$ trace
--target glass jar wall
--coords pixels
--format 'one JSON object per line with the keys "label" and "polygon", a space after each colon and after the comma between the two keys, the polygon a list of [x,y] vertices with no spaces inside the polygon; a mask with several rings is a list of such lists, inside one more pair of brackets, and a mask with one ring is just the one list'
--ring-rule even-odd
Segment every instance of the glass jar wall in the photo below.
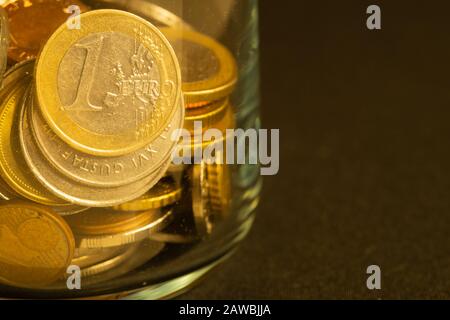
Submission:
{"label": "glass jar wall", "polygon": [[14,0],[2,2],[0,69],[4,74],[0,96],[0,296],[4,298],[138,298],[153,299],[173,296],[184,291],[231,254],[250,229],[258,202],[261,184],[259,167],[244,160],[251,158],[245,135],[238,135],[230,129],[259,129],[259,76],[257,0]]}

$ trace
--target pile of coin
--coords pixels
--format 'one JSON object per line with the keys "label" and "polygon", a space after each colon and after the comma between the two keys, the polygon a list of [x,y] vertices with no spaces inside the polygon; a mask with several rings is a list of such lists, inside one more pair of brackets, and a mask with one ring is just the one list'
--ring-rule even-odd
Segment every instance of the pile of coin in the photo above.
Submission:
{"label": "pile of coin", "polygon": [[[65,22],[69,2],[62,0],[27,0],[7,1],[0,13],[0,67],[8,61],[9,68],[4,75],[0,92],[0,273],[0,284],[26,288],[56,288],[63,283],[69,266],[79,266],[84,284],[97,283],[119,277],[147,263],[158,255],[170,253],[170,247],[176,244],[194,243],[211,234],[218,221],[226,218],[229,211],[231,195],[230,170],[224,163],[203,161],[189,165],[172,165],[172,154],[179,148],[204,149],[209,143],[192,141],[188,146],[179,145],[179,128],[194,132],[194,121],[202,121],[203,129],[216,128],[222,131],[234,127],[234,112],[229,99],[237,80],[236,62],[227,49],[216,41],[196,31],[174,15],[168,15],[166,10],[142,0],[142,6],[132,0],[133,8],[148,9],[149,16],[141,11],[138,16],[123,10],[101,9],[101,5],[120,9],[121,1],[91,1],[81,4],[80,29],[69,28]],[[46,8],[53,10],[54,20],[41,29],[28,28],[48,13]],[[169,16],[169,23],[159,23],[159,28],[149,21],[166,21]]]}

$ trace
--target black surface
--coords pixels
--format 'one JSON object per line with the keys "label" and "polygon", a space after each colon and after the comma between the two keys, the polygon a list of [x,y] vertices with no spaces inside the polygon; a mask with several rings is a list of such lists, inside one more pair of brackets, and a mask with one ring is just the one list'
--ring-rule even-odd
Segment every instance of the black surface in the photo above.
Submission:
{"label": "black surface", "polygon": [[[449,140],[450,136],[450,33],[449,4],[445,1],[275,1],[261,0],[263,127],[281,129],[281,170],[278,176],[266,179],[261,205],[254,228],[236,255],[193,290],[182,297],[187,299],[336,298],[450,298],[450,170]],[[366,9],[369,4],[379,4],[382,9],[382,31],[370,31],[365,27]],[[372,264],[380,265],[382,272],[382,291],[371,292],[366,287],[366,267]]]}

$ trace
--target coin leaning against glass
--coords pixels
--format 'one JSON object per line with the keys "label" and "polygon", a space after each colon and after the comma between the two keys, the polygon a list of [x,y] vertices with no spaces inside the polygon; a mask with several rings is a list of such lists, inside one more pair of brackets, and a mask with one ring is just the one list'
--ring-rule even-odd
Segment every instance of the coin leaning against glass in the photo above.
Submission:
{"label": "coin leaning against glass", "polygon": [[231,188],[231,174],[230,167],[225,164],[216,162],[211,164],[207,164],[205,170],[206,168],[208,179],[208,194],[210,205],[210,209],[212,213],[216,216],[216,220],[224,220],[228,215],[231,204],[232,195]]}
{"label": "coin leaning against glass", "polygon": [[43,119],[35,100],[31,96],[31,113],[30,117],[34,134],[42,152],[53,166],[65,175],[82,184],[99,187],[114,187],[128,185],[148,176],[164,163],[176,147],[180,133],[179,129],[183,127],[184,117],[184,104],[180,103],[168,127],[153,141],[148,145],[141,149],[125,155],[113,157],[105,157],[92,155],[76,150],[59,138],[49,127]]}
{"label": "coin leaning against glass", "polygon": [[[200,164],[193,164],[191,176],[192,184],[192,200],[194,217],[197,231],[202,235],[211,233],[214,227],[217,222],[225,219],[229,212],[231,201],[231,174],[228,165],[224,164],[219,161],[212,163],[208,163],[202,160]],[[220,157],[221,154],[215,154]]]}
{"label": "coin leaning against glass", "polygon": [[60,199],[49,192],[39,182],[33,175],[28,168],[23,154],[20,150],[20,141],[18,135],[20,125],[19,121],[21,100],[26,91],[27,85],[32,80],[28,78],[22,81],[12,85],[13,89],[3,101],[0,112],[0,173],[5,181],[15,192],[28,199],[38,203],[54,206],[58,206],[67,205],[67,202]]}
{"label": "coin leaning against glass", "polygon": [[192,187],[192,206],[194,217],[195,224],[197,232],[202,236],[212,233],[214,226],[214,222],[211,218],[210,208],[208,198],[207,181],[206,170],[205,168],[206,164],[203,160],[200,164],[195,164],[190,168],[190,172]]}
{"label": "coin leaning against glass", "polygon": [[156,171],[147,177],[141,180],[129,185],[118,187],[105,188],[88,186],[78,183],[62,174],[50,164],[40,150],[36,140],[33,135],[27,109],[29,110],[28,99],[23,102],[19,132],[20,146],[25,158],[26,163],[34,175],[45,188],[56,196],[73,204],[90,207],[105,207],[117,205],[137,198],[158,182],[160,178],[164,175],[170,163],[170,161],[163,165]]}
{"label": "coin leaning against glass", "polygon": [[135,151],[149,144],[167,128],[179,106],[181,94],[181,76],[179,64],[171,45],[158,29],[150,23],[132,14],[116,10],[97,10],[81,14],[81,30],[69,30],[64,24],[51,36],[41,52],[37,62],[35,92],[44,118],[54,132],[64,141],[76,149],[90,154],[106,156],[116,156]]}
{"label": "coin leaning against glass", "polygon": [[34,288],[45,286],[57,280],[65,271],[73,258],[75,242],[72,232],[64,220],[45,207],[22,201],[13,201],[0,206],[0,282],[8,285],[12,285],[17,287]]}

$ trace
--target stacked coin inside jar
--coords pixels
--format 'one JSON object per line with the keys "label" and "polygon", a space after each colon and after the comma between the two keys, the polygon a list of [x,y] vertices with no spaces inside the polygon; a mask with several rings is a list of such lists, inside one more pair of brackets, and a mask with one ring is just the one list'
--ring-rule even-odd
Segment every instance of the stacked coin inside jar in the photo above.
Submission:
{"label": "stacked coin inside jar", "polygon": [[[226,136],[226,129],[234,127],[234,112],[229,99],[237,80],[236,62],[227,49],[215,40],[196,31],[170,12],[148,2],[130,1],[125,5],[141,9],[138,16],[120,9],[129,9],[120,1],[17,0],[6,2],[0,12],[0,72],[10,66],[4,74],[0,98],[0,285],[25,288],[53,288],[64,287],[69,266],[79,267],[84,285],[107,281],[129,273],[161,255],[170,255],[171,248],[179,245],[194,244],[211,234],[218,222],[227,218],[231,199],[231,172],[218,151],[215,161],[204,159],[192,164],[173,164],[172,157],[180,149],[190,149],[192,157],[212,144],[224,141],[203,142],[193,139],[187,143],[179,139],[182,128],[194,135],[197,122],[202,124],[202,132],[215,127]],[[66,21],[70,13],[67,6],[80,5],[79,28],[69,28]],[[40,27],[42,17],[50,18],[52,22]]]}

